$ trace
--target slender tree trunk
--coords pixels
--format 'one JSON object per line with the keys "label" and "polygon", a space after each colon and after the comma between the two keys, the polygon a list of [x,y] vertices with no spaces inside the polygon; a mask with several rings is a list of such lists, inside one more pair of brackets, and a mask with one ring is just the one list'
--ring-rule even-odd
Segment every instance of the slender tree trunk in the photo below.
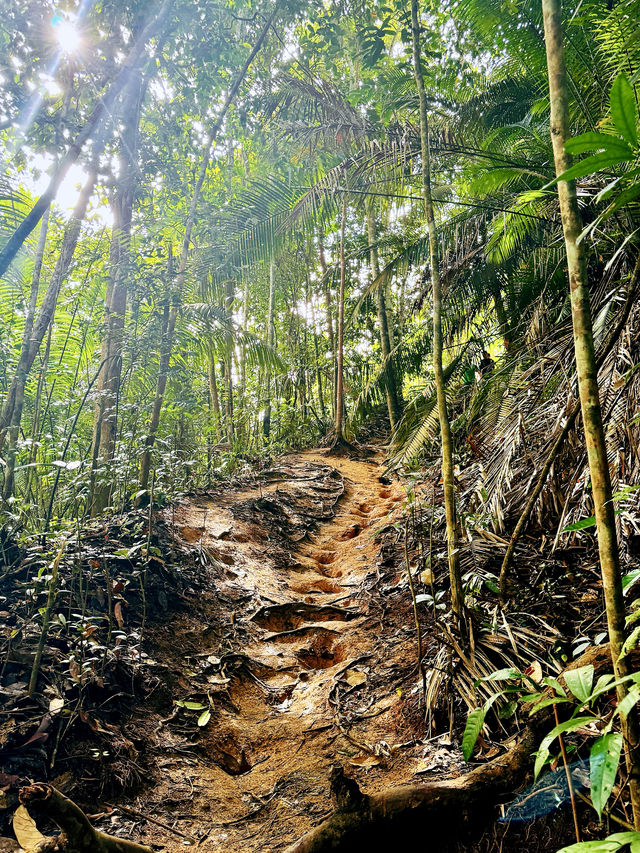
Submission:
{"label": "slender tree trunk", "polygon": [[29,301],[22,341],[20,357],[16,372],[12,414],[9,435],[9,446],[6,460],[5,477],[3,488],[3,499],[7,502],[12,495],[14,488],[15,466],[17,454],[17,446],[24,402],[25,390],[28,375],[27,364],[36,310],[40,279],[47,237],[50,208],[45,211],[41,224],[41,228],[34,262]]}
{"label": "slender tree trunk", "polygon": [[338,443],[344,441],[344,408],[345,404],[344,395],[344,310],[346,275],[345,244],[345,238],[347,205],[345,196],[343,201],[340,234],[340,282],[338,302],[337,360],[336,402],[335,417],[335,439]]}
{"label": "slender tree trunk", "polygon": [[171,298],[174,284],[173,279],[174,272],[172,247],[169,243],[168,262],[167,300],[164,307],[160,351],[160,355],[155,396],[145,439],[145,446],[140,463],[140,490],[148,490],[152,448],[159,425],[162,402],[164,398],[169,371],[171,344],[177,316],[177,306]]}
{"label": "slender tree trunk", "polygon": [[143,89],[142,71],[138,68],[132,76],[122,106],[124,128],[121,135],[119,176],[113,205],[114,219],[110,257],[112,269],[105,300],[105,323],[101,355],[103,366],[99,376],[98,397],[94,420],[91,514],[96,515],[102,512],[109,503],[113,489],[113,478],[107,470],[114,457],[116,446],[118,404],[122,372],[125,320],[128,292],[132,220],[138,176],[137,148]]}
{"label": "slender tree trunk", "polygon": [[[612,660],[616,679],[622,678],[631,672],[627,656],[620,657],[624,641],[625,613],[610,475],[600,403],[588,284],[587,261],[584,242],[579,242],[582,224],[574,181],[559,181],[557,187],[565,241],[569,279],[578,385],[595,511],[598,544]],[[550,127],[556,172],[558,176],[570,167],[570,159],[564,147],[569,135],[569,120],[567,78],[562,35],[562,17],[560,0],[543,0],[542,4],[550,94]],[[628,716],[621,716],[629,776],[629,787],[635,828],[640,831],[640,730],[635,706]],[[619,701],[628,693],[627,685],[619,685],[617,690]]]}
{"label": "slender tree trunk", "polygon": [[28,347],[24,347],[24,338],[16,376],[11,385],[0,414],[0,450],[3,444],[7,427],[11,424],[14,413],[14,409],[19,381],[18,374],[24,375],[26,381],[54,315],[61,287],[71,265],[88,205],[94,189],[97,175],[94,169],[92,169],[79,196],[64,234],[61,250],[38,313],[34,319],[31,327]]}
{"label": "slender tree trunk", "polygon": [[[275,263],[272,257],[269,266],[269,290],[267,316],[266,342],[267,348],[272,348],[274,344],[274,318],[275,296]],[[263,433],[265,440],[269,441],[271,426],[271,368],[267,366],[266,373],[266,396],[265,411],[263,421]]]}
{"label": "slender tree trunk", "polygon": [[227,326],[225,333],[225,344],[227,364],[227,369],[226,373],[227,385],[226,404],[225,419],[227,430],[227,440],[232,443],[234,438],[233,372],[234,354],[234,344],[232,326],[233,318],[234,282],[230,279],[226,281],[225,290],[225,315]]}
{"label": "slender tree trunk", "polygon": [[324,286],[325,307],[327,320],[327,331],[331,356],[333,378],[332,383],[331,406],[335,417],[335,412],[337,365],[336,349],[333,322],[333,309],[331,295],[331,291],[327,275],[328,271],[322,234],[319,234],[318,241],[318,245],[319,257]]}
{"label": "slender tree trunk", "polygon": [[[34,406],[34,411],[31,435],[32,440],[28,471],[27,485],[25,492],[28,498],[34,483],[39,485],[41,481],[34,466],[37,461],[38,453],[41,437],[42,407],[42,398],[45,379],[49,361],[53,328],[53,321],[48,328],[47,339],[38,376]],[[34,492],[34,501],[39,504],[40,494],[36,485]]]}
{"label": "slender tree trunk", "polygon": [[[376,301],[382,361],[386,366],[385,390],[388,414],[391,427],[394,430],[401,416],[401,410],[398,399],[396,373],[393,364],[388,360],[391,350],[384,288],[381,283],[376,290]],[[369,246],[371,273],[374,280],[380,275],[379,261],[377,247],[377,232],[373,204],[369,198],[366,204],[366,218]]]}
{"label": "slender tree trunk", "polygon": [[419,97],[421,150],[424,207],[429,240],[433,307],[433,364],[441,437],[442,469],[448,548],[448,555],[452,611],[461,626],[464,615],[464,596],[458,558],[456,509],[455,504],[455,488],[453,468],[453,443],[447,405],[442,359],[443,344],[442,327],[442,303],[438,245],[431,188],[429,135],[426,93],[420,51],[420,28],[418,14],[418,0],[411,0],[411,11],[414,73]]}
{"label": "slender tree trunk", "polygon": [[209,355],[208,368],[209,389],[214,418],[214,426],[215,440],[219,441],[219,433],[221,422],[221,414],[220,401],[218,392],[216,370],[215,355],[215,351],[212,349]]}
{"label": "slender tree trunk", "polygon": [[315,312],[311,290],[308,269],[307,265],[306,280],[306,301],[310,308],[311,321],[313,330],[314,349],[316,370],[316,377],[318,396],[320,410],[323,420],[326,414],[322,382],[322,373],[320,365],[318,338],[316,327],[316,323]]}
{"label": "slender tree trunk", "polygon": [[[240,376],[240,398],[243,409],[246,415],[246,390],[246,341],[243,339],[241,347]],[[243,319],[242,324],[243,336],[246,336],[248,331],[248,318],[249,292],[249,275],[244,277],[243,296]]]}

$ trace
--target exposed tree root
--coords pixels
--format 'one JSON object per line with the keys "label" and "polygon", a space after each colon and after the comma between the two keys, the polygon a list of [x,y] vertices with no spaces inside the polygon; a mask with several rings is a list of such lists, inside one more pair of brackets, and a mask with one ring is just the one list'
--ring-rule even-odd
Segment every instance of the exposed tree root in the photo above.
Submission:
{"label": "exposed tree root", "polygon": [[[345,776],[341,768],[334,768],[331,779],[331,788],[337,807],[331,816],[288,848],[286,853],[324,853],[328,851],[366,849],[368,853],[379,850],[389,851],[389,845],[413,837],[421,837],[421,849],[429,851],[440,851],[467,832],[480,830],[495,817],[494,808],[501,798],[515,791],[528,774],[532,763],[532,754],[540,740],[553,724],[553,710],[549,707],[534,715],[520,738],[508,751],[491,762],[457,778],[424,784],[394,787],[372,795],[362,793],[354,780]],[[567,668],[572,669],[589,664],[593,665],[597,675],[612,667],[608,645],[590,649]]]}
{"label": "exposed tree root", "polygon": [[28,808],[30,813],[43,815],[54,821],[62,831],[60,836],[44,838],[31,853],[152,853],[152,848],[126,840],[105,834],[93,828],[83,811],[74,803],[52,786],[40,783],[21,788],[19,796],[21,803]]}

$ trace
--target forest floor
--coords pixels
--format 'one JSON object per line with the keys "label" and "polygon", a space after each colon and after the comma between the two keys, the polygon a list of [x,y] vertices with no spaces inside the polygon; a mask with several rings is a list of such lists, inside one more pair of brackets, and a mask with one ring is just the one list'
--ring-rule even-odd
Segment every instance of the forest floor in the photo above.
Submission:
{"label": "forest floor", "polygon": [[[230,490],[220,497],[188,499],[173,513],[172,522],[184,541],[213,552],[222,573],[207,619],[206,596],[198,613],[187,613],[154,630],[150,653],[172,667],[174,679],[188,689],[189,699],[211,706],[211,718],[201,729],[197,754],[185,754],[184,720],[164,721],[162,771],[157,785],[139,800],[140,811],[166,821],[174,813],[175,828],[210,851],[281,851],[332,810],[328,779],[334,762],[347,764],[363,790],[369,793],[408,780],[427,770],[450,770],[463,762],[448,740],[425,747],[419,734],[420,728],[417,696],[419,691],[415,631],[406,603],[394,607],[394,588],[406,586],[406,579],[381,567],[381,531],[393,523],[405,494],[400,486],[383,480],[378,462],[328,456],[323,451],[301,453],[280,460],[283,479],[248,489]],[[246,512],[254,501],[268,510],[270,499],[287,497],[293,501],[324,500],[329,517],[290,550],[275,542],[261,520]],[[169,851],[184,849],[182,838],[147,823],[145,837]],[[224,615],[220,610],[220,601],[234,604]],[[191,717],[206,713],[197,707]]]}
{"label": "forest floor", "polygon": [[[468,770],[458,746],[466,708],[453,694],[427,726],[414,613],[405,558],[406,490],[384,475],[381,452],[359,459],[317,450],[288,454],[262,470],[251,470],[189,495],[162,510],[131,509],[121,515],[97,520],[65,545],[56,610],[44,650],[38,691],[30,696],[27,685],[39,632],[33,614],[45,591],[38,553],[16,551],[3,577],[1,626],[9,639],[0,690],[0,823],[7,835],[20,786],[30,779],[52,781],[89,811],[100,829],[174,853],[189,846],[208,851],[281,853],[334,810],[330,781],[333,766],[342,766],[366,795],[408,783],[416,785],[459,776]],[[554,850],[571,840],[571,819],[555,784],[546,785],[553,795],[541,821],[495,823],[469,843],[451,826],[453,848],[477,851]],[[559,624],[566,618],[567,595],[547,584],[528,593],[526,609],[543,613]],[[443,648],[428,606],[419,605],[424,661],[432,669]],[[511,735],[505,743],[482,737],[474,762],[502,755]],[[597,607],[599,596],[590,566],[583,560],[581,587]],[[540,616],[521,614],[529,644],[542,639]],[[489,564],[497,547],[490,535],[479,530],[476,550]],[[446,560],[436,552],[436,584],[446,586]],[[414,544],[408,559],[414,575],[420,562]],[[490,644],[514,642],[489,631]],[[522,562],[523,577],[535,577]],[[452,738],[449,710],[456,720]],[[428,492],[437,500],[437,482]]]}

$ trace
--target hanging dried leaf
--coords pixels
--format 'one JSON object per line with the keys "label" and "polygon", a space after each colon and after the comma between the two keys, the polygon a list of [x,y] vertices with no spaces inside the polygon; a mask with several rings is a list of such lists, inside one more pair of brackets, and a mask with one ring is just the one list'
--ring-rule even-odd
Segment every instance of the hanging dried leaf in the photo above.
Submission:
{"label": "hanging dried leaf", "polygon": [[21,847],[26,851],[33,851],[45,838],[39,831],[36,826],[35,822],[25,807],[20,805],[16,811],[13,818],[13,829],[16,837]]}
{"label": "hanging dried leaf", "polygon": [[117,601],[114,607],[114,615],[118,625],[120,628],[124,628],[124,619],[122,613],[122,605],[120,601]]}

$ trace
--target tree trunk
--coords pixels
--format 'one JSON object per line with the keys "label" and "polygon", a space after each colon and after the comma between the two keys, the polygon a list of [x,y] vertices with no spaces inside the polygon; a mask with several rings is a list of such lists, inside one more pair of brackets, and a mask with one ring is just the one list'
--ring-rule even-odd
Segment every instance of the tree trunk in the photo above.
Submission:
{"label": "tree trunk", "polygon": [[[37,316],[34,320],[30,333],[28,347],[24,347],[24,339],[16,375],[11,385],[0,414],[0,448],[2,447],[7,427],[11,424],[13,418],[19,375],[24,375],[26,381],[54,315],[61,287],[71,265],[88,205],[95,186],[97,175],[95,169],[91,169],[74,208],[71,219],[66,227],[60,252]],[[102,144],[97,144],[96,158],[102,149]]]}
{"label": "tree trunk", "polygon": [[41,228],[34,263],[31,285],[29,302],[22,340],[21,353],[16,372],[13,405],[9,434],[9,446],[6,460],[5,477],[3,488],[3,498],[6,502],[13,495],[17,446],[24,402],[25,390],[28,373],[26,366],[30,347],[39,290],[40,278],[47,236],[50,207],[45,211],[41,224]]}
{"label": "tree trunk", "polygon": [[226,433],[227,440],[232,444],[234,437],[234,429],[233,380],[234,344],[232,327],[233,317],[234,285],[230,278],[226,283],[225,288],[225,317],[227,325],[225,333],[225,344],[227,364],[226,378],[227,384],[225,419],[227,432]]}
{"label": "tree trunk", "polygon": [[[385,390],[388,414],[391,428],[395,428],[400,419],[401,413],[397,390],[396,372],[389,358],[391,350],[385,295],[383,285],[379,284],[376,291],[376,301],[382,361],[386,368]],[[380,275],[378,252],[376,245],[377,240],[376,225],[373,204],[369,198],[366,204],[366,214],[367,230],[369,246],[371,273],[374,280]]]}
{"label": "tree trunk", "polygon": [[169,243],[168,264],[168,279],[167,283],[168,297],[164,307],[159,362],[155,396],[145,439],[145,445],[140,464],[140,490],[146,491],[148,487],[151,463],[151,452],[159,425],[162,402],[164,398],[168,376],[171,351],[171,346],[177,315],[177,306],[170,296],[173,292],[173,275],[174,275],[172,247]]}
{"label": "tree trunk", "polygon": [[[584,242],[579,242],[582,227],[575,182],[559,181],[557,187],[564,234],[569,279],[578,387],[587,451],[596,520],[597,535],[611,652],[616,680],[630,673],[629,658],[620,656],[624,640],[625,614],[610,476],[600,403],[588,284],[587,262]],[[562,17],[560,0],[543,0],[542,4],[550,94],[550,127],[556,172],[558,176],[570,167],[570,158],[565,151],[565,143],[569,135],[569,119],[567,79],[562,32]],[[640,831],[640,733],[636,708],[626,717],[620,716],[625,743],[629,785],[635,828]],[[627,685],[618,685],[617,692],[621,701],[627,693]]]}
{"label": "tree trunk", "polygon": [[322,235],[320,234],[318,238],[318,245],[319,257],[324,286],[325,307],[327,319],[327,331],[331,356],[333,378],[332,383],[331,404],[332,410],[335,416],[336,385],[337,365],[335,339],[332,314],[333,310],[331,296],[331,291],[327,275],[328,271],[326,260]]}
{"label": "tree trunk", "polygon": [[421,152],[424,206],[429,240],[432,287],[433,313],[433,368],[441,436],[442,470],[448,549],[448,556],[451,596],[451,609],[459,624],[463,621],[465,606],[458,556],[454,474],[453,469],[453,444],[447,404],[443,372],[442,355],[443,350],[441,284],[438,246],[431,186],[430,163],[430,150],[426,93],[420,54],[420,27],[418,17],[418,0],[411,0],[411,12],[414,74],[419,97]]}
{"label": "tree trunk", "polygon": [[92,486],[91,514],[95,516],[103,511],[111,499],[113,484],[108,468],[115,454],[117,429],[117,415],[122,369],[125,319],[128,290],[132,219],[138,175],[137,148],[143,89],[142,73],[138,68],[130,81],[122,106],[124,128],[121,135],[119,176],[113,205],[114,221],[110,257],[112,273],[107,288],[105,303],[105,324],[101,355],[103,366],[99,379],[98,398],[94,419]]}
{"label": "tree trunk", "polygon": [[[273,344],[275,293],[275,263],[272,257],[269,266],[269,290],[267,316],[266,341],[267,347],[272,348]],[[266,375],[266,396],[265,411],[263,421],[263,432],[264,438],[268,441],[270,437],[271,421],[271,368],[267,366]]]}
{"label": "tree trunk", "polygon": [[338,301],[337,359],[336,401],[335,418],[335,440],[339,443],[344,442],[344,408],[345,404],[344,395],[344,309],[346,274],[345,245],[345,238],[347,205],[345,196],[342,207],[340,234],[340,283]]}

